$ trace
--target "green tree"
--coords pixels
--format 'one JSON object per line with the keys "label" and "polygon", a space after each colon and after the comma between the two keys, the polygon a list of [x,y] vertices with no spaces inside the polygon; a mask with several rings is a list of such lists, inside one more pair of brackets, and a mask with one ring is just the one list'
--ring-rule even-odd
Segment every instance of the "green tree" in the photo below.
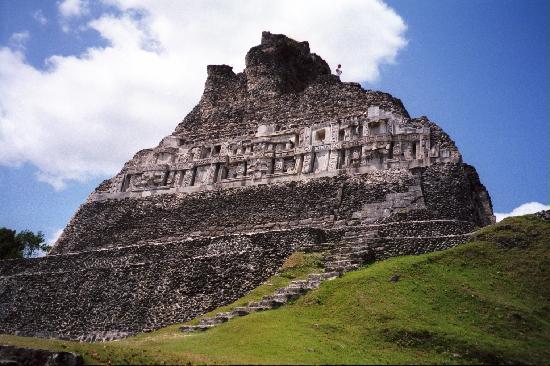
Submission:
{"label": "green tree", "polygon": [[16,231],[5,228],[0,228],[0,259],[18,258],[22,256],[22,249],[19,244],[15,239]]}
{"label": "green tree", "polygon": [[0,259],[20,258],[25,257],[30,257],[41,251],[47,252],[51,247],[45,243],[44,235],[40,230],[36,234],[28,230],[24,230],[18,233],[14,230],[13,230],[4,227],[0,229]]}

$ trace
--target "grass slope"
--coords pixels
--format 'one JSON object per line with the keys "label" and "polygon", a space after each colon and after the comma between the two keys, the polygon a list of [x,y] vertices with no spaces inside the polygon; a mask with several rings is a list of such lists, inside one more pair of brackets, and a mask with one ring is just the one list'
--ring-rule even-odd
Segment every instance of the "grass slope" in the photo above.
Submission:
{"label": "grass slope", "polygon": [[[91,344],[0,335],[0,343],[32,347],[74,351],[82,354],[88,363],[209,363],[268,364],[325,363],[335,364],[372,363],[523,363],[550,364],[550,234],[550,224],[532,215],[509,218],[498,224],[479,231],[472,242],[452,249],[420,256],[406,256],[383,261],[328,282],[290,305],[274,310],[238,318],[203,333],[189,335],[180,333],[175,326],[119,341]],[[248,295],[239,304],[271,292],[289,281],[317,270],[318,258],[314,256],[296,255],[288,262],[283,272]],[[398,282],[388,281],[394,273],[401,276]]]}

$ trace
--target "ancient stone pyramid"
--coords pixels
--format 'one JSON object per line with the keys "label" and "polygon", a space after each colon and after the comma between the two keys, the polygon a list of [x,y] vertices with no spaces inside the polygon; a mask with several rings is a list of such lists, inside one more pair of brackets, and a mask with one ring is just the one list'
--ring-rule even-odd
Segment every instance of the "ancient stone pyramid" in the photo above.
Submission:
{"label": "ancient stone pyramid", "polygon": [[235,300],[270,277],[293,251],[329,250],[326,266],[332,271],[346,271],[371,260],[443,249],[465,241],[473,229],[494,222],[490,197],[473,167],[465,164],[455,144],[443,130],[425,117],[411,118],[401,102],[385,93],[363,89],[358,83],[342,83],[321,57],[310,52],[308,42],[298,42],[284,36],[263,32],[261,44],[249,49],[244,72],[235,74],[229,65],[210,66],[202,99],[173,132],[153,148],[139,151],[116,176],[103,182],[79,209],[47,258],[0,261],[0,333],[90,340],[117,338],[187,320]]}

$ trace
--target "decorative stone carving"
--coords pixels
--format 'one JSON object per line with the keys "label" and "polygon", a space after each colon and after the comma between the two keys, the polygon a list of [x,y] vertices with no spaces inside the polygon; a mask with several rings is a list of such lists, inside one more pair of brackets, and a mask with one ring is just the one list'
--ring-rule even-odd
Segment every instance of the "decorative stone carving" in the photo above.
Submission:
{"label": "decorative stone carving", "polygon": [[189,153],[189,160],[196,160],[201,158],[201,148],[199,147],[195,147],[191,149]]}
{"label": "decorative stone carving", "polygon": [[246,172],[245,166],[245,163],[240,163],[236,168],[236,177],[239,178],[243,177],[245,176],[245,172],[247,176],[248,174],[248,172]]}
{"label": "decorative stone carving", "polygon": [[213,184],[215,180],[216,166],[216,164],[213,164],[209,166],[207,170],[207,174],[204,181],[207,184]]}
{"label": "decorative stone carving", "polygon": [[296,159],[293,157],[289,158],[284,159],[284,166],[283,170],[288,174],[294,174],[296,171]]}
{"label": "decorative stone carving", "polygon": [[349,127],[345,128],[344,137],[344,141],[350,141],[351,139],[351,129],[352,128]]}
{"label": "decorative stone carving", "polygon": [[330,150],[330,155],[329,159],[328,168],[329,171],[333,171],[337,169],[338,161],[338,154],[339,156],[338,150],[332,150],[331,152]]}
{"label": "decorative stone carving", "polygon": [[189,169],[191,170],[186,170],[183,174],[182,184],[180,184],[184,187],[190,186],[191,185],[193,181],[194,169]]}
{"label": "decorative stone carving", "polygon": [[431,157],[435,158],[439,157],[439,145],[436,145],[432,146],[429,153],[429,157]]}
{"label": "decorative stone carving", "polygon": [[229,151],[229,142],[223,142],[221,146],[220,155],[223,156],[228,155]]}
{"label": "decorative stone carving", "polygon": [[388,122],[387,125],[387,132],[390,134],[394,134],[394,124],[390,122]]}
{"label": "decorative stone carving", "polygon": [[[459,162],[461,157],[453,143],[438,132],[435,136],[431,135],[431,124],[423,120],[411,120],[405,110],[388,101],[378,104],[367,99],[361,107],[345,108],[344,115],[339,117],[328,110],[311,118],[304,109],[293,121],[286,121],[287,115],[280,110],[277,115],[250,115],[246,123],[247,130],[225,131],[226,125],[211,121],[217,128],[204,128],[196,124],[195,129],[204,131],[194,139],[189,136],[194,131],[178,131],[163,140],[159,146],[138,152],[125,166],[125,170],[98,189],[99,199],[114,197],[121,192],[138,192],[161,187],[166,190],[193,185],[193,190],[179,190],[184,192],[199,191],[215,181],[220,183],[217,188],[233,188],[235,179],[242,179],[241,185],[253,185],[266,183],[267,175],[274,174],[275,181],[311,179],[320,174],[324,175],[339,174],[338,170],[353,167],[345,174],[360,174],[375,169],[403,168],[417,166],[416,160],[422,160],[421,165],[427,166],[441,162]],[[211,68],[211,72],[217,70],[227,76],[228,68]],[[171,171],[167,176],[152,172]],[[440,151],[439,146],[444,141],[445,150]],[[230,118],[222,113],[215,118]],[[237,125],[245,120],[230,122]],[[175,171],[187,171],[178,175]],[[312,110],[319,107],[311,105]],[[385,165],[388,161],[395,164]],[[434,147],[429,143],[434,140]],[[246,109],[241,113],[248,114]],[[334,116],[332,120],[328,116]]]}
{"label": "decorative stone carving", "polygon": [[333,143],[337,143],[338,141],[339,129],[339,125],[337,124],[331,124],[331,135],[330,142]]}
{"label": "decorative stone carving", "polygon": [[283,171],[284,165],[284,159],[280,158],[275,161],[274,170],[275,173],[281,173]]}
{"label": "decorative stone carving", "polygon": [[182,164],[180,163],[188,163],[186,162],[190,161],[190,157],[189,150],[185,149],[186,150],[182,150],[176,157],[176,163]]}
{"label": "decorative stone carving", "polygon": [[304,154],[303,160],[302,171],[303,174],[307,174],[311,172],[311,168],[312,162],[311,157],[311,153],[306,153],[308,154]]}
{"label": "decorative stone carving", "polygon": [[175,181],[176,172],[174,171],[170,171],[167,176],[165,186],[169,187],[173,186],[173,185]]}
{"label": "decorative stone carving", "polygon": [[368,121],[364,121],[363,123],[363,127],[362,134],[363,132],[363,137],[367,137],[369,136],[369,132]]}

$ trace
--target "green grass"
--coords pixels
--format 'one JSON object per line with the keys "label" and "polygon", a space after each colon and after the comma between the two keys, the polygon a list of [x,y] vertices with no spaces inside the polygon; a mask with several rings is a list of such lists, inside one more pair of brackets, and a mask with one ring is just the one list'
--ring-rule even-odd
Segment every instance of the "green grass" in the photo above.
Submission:
{"label": "green grass", "polygon": [[[507,219],[496,225],[482,229],[476,235],[474,241],[449,250],[425,255],[393,258],[347,274],[341,278],[323,283],[321,287],[291,304],[278,309],[235,319],[203,333],[189,335],[178,332],[176,325],[119,341],[91,344],[0,335],[0,343],[72,351],[82,354],[88,363],[239,363],[265,364],[328,363],[426,363],[467,364],[504,362],[550,364],[550,233],[550,224],[532,216]],[[318,270],[318,256],[296,254],[279,274],[268,281],[273,285],[264,284],[230,307],[258,298],[287,283],[291,277],[299,278]],[[388,281],[394,273],[402,276],[397,283]],[[226,311],[227,307],[215,311]]]}

